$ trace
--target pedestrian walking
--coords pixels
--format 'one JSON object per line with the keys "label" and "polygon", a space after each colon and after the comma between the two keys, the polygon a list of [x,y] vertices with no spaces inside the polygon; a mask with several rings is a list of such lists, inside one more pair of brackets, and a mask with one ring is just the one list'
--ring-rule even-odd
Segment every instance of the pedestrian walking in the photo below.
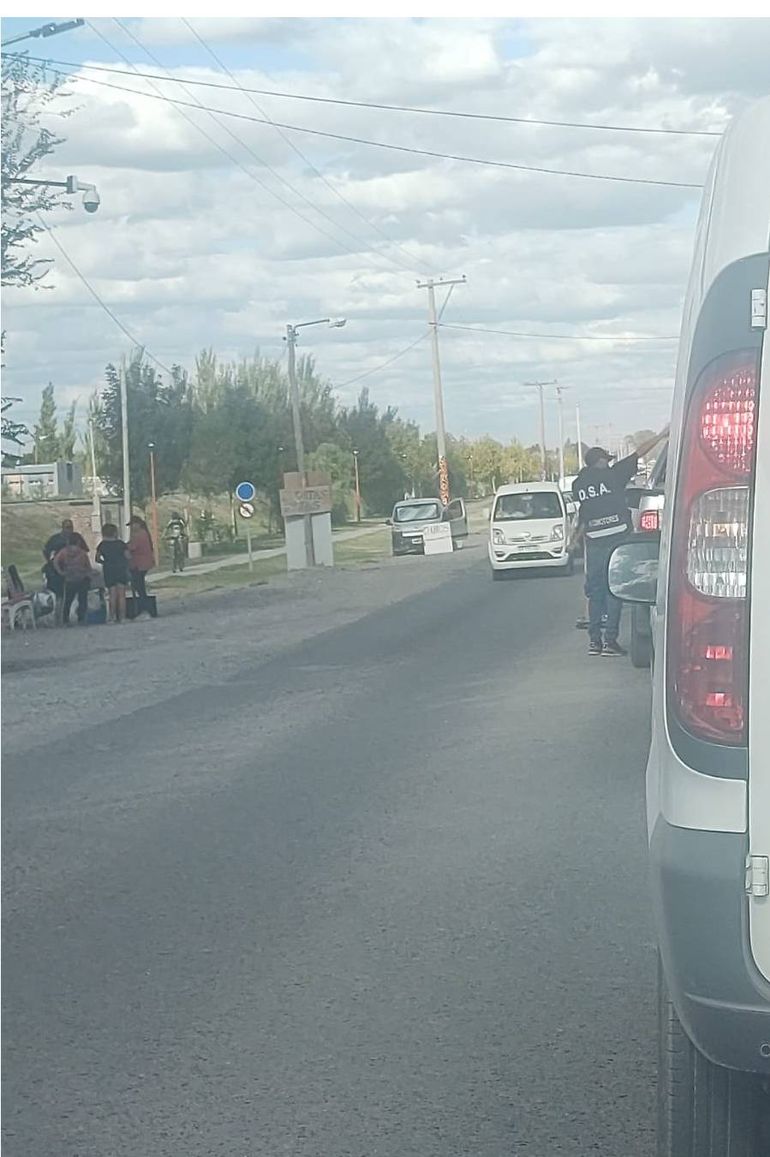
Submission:
{"label": "pedestrian walking", "polygon": [[50,536],[44,545],[42,551],[45,561],[42,571],[47,589],[54,595],[56,601],[55,616],[57,623],[62,622],[64,593],[64,581],[61,575],[56,571],[53,561],[55,557],[67,544],[68,536],[74,535],[76,543],[84,550],[88,550],[87,544],[82,536],[74,530],[74,525],[72,519],[64,519],[61,524],[61,529]]}
{"label": "pedestrian walking", "polygon": [[69,627],[72,604],[77,599],[77,622],[82,625],[86,622],[87,613],[88,593],[90,586],[92,570],[89,556],[82,537],[71,531],[66,537],[65,543],[53,558],[53,569],[61,577],[63,585],[63,624]]}
{"label": "pedestrian walking", "polygon": [[131,587],[136,606],[136,616],[148,610],[146,582],[146,575],[154,567],[154,552],[153,543],[145,520],[135,515],[130,520],[130,535],[128,545]]}
{"label": "pedestrian walking", "polygon": [[613,455],[601,447],[591,447],[584,456],[585,465],[573,483],[573,496],[580,505],[578,523],[570,544],[572,550],[585,541],[585,592],[588,599],[589,621],[589,655],[624,656],[626,652],[618,642],[622,605],[610,592],[608,582],[609,559],[614,549],[632,529],[631,517],[624,489],[638,471],[640,457],[645,457],[666,434],[665,430],[637,448],[634,453],[614,463]]}
{"label": "pedestrian walking", "polygon": [[126,617],[126,589],[129,583],[129,556],[128,545],[119,538],[117,525],[107,523],[102,526],[102,539],[97,548],[95,557],[97,562],[102,564],[105,586],[108,590],[110,621],[114,623],[123,623]]}

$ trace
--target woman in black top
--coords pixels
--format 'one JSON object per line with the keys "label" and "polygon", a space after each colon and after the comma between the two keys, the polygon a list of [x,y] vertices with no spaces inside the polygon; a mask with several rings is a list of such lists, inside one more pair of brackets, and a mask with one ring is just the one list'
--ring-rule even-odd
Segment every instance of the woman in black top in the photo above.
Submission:
{"label": "woman in black top", "polygon": [[118,623],[125,621],[126,613],[126,588],[129,582],[128,563],[128,551],[126,543],[119,539],[117,526],[107,523],[102,528],[103,538],[96,550],[96,561],[102,564],[105,584],[109,593],[110,621]]}

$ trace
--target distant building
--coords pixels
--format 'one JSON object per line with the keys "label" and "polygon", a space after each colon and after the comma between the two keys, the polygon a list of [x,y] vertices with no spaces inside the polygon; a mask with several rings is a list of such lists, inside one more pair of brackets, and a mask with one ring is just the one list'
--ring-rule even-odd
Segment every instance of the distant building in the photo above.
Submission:
{"label": "distant building", "polygon": [[83,496],[83,471],[78,463],[60,461],[53,463],[25,465],[2,469],[2,482],[13,498],[28,499],[38,499]]}

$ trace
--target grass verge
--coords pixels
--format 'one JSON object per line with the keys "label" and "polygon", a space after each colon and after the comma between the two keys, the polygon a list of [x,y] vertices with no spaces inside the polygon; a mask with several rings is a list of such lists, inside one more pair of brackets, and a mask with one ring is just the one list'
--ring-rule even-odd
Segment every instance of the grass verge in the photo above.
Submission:
{"label": "grass verge", "polygon": [[[237,589],[265,583],[270,579],[287,574],[285,555],[272,558],[255,560],[253,571],[243,564],[222,568],[214,572],[200,575],[172,576],[151,584],[151,593],[161,595],[165,598],[195,595],[222,589]],[[375,563],[390,555],[390,533],[386,528],[360,538],[337,543],[334,550],[335,564],[340,567],[351,568]]]}

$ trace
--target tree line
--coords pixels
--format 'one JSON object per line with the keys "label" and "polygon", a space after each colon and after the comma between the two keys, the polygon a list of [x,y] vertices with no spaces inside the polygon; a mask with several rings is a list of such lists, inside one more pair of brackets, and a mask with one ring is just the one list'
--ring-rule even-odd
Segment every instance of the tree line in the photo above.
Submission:
{"label": "tree line", "polygon": [[[231,492],[240,480],[251,480],[277,515],[283,473],[297,470],[287,374],[281,362],[258,353],[238,361],[220,360],[211,349],[200,352],[190,375],[177,365],[165,376],[138,349],[124,362],[106,366],[104,384],[89,398],[87,430],[76,445],[77,414],[73,404],[59,423],[53,384],[45,388],[27,462],[80,457],[86,474],[91,474],[88,435],[93,434],[97,473],[113,493],[121,493],[123,473],[121,402],[121,378],[125,377],[128,413],[130,475],[133,501],[144,508],[150,496],[149,447],[153,445],[158,494],[184,492],[205,499]],[[332,481],[335,523],[346,521],[355,511],[355,456],[358,460],[363,513],[385,515],[405,495],[424,497],[438,495],[438,468],[435,434],[422,434],[416,423],[400,417],[395,407],[379,408],[364,388],[353,406],[340,405],[331,383],[319,376],[312,355],[296,359],[307,469],[325,472]],[[448,461],[452,494],[468,497],[490,492],[502,482],[540,477],[540,451],[513,441],[507,447],[489,437],[471,439],[448,436]]]}

